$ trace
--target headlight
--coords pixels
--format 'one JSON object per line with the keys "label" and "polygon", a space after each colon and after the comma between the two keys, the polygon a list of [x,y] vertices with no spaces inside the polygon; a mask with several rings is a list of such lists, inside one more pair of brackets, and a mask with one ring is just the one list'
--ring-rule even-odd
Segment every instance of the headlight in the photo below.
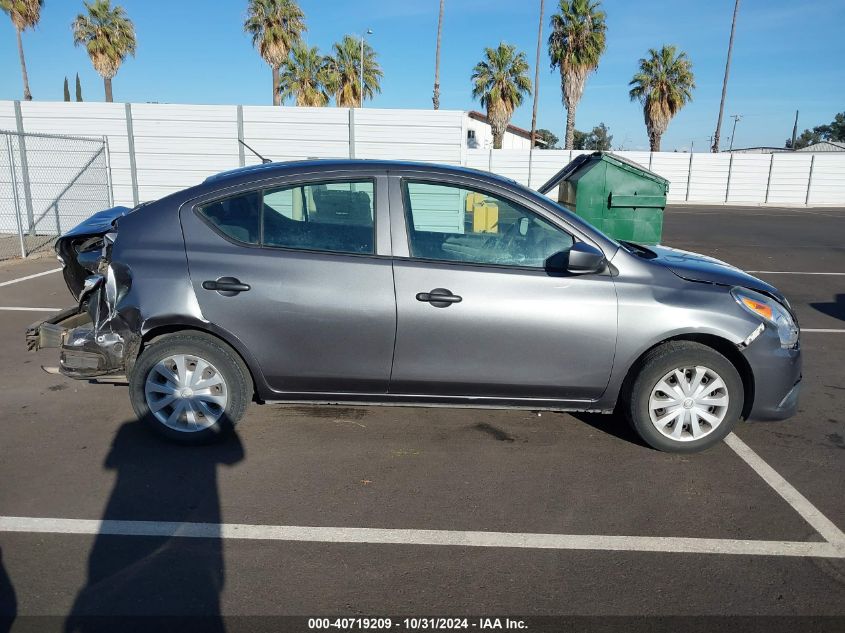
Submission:
{"label": "headlight", "polygon": [[735,287],[731,292],[736,301],[749,312],[774,325],[777,331],[782,347],[791,348],[797,343],[799,336],[799,331],[798,327],[789,311],[777,301],[760,293],[745,288]]}

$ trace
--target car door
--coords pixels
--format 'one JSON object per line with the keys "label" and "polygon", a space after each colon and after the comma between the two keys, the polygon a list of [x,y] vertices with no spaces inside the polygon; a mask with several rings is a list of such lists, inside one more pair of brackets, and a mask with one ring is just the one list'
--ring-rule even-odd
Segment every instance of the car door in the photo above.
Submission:
{"label": "car door", "polygon": [[377,175],[358,176],[347,174],[312,176],[310,180],[251,186],[233,192],[211,194],[182,207],[181,215],[191,280],[203,317],[241,341],[255,357],[270,388],[279,393],[386,393],[395,337],[395,303],[388,233],[377,239],[377,225],[387,226],[386,181]]}
{"label": "car door", "polygon": [[610,273],[574,275],[553,267],[577,238],[562,228],[562,222],[508,195],[508,189],[479,185],[474,181],[435,181],[412,177],[391,176],[391,211],[393,224],[394,264],[398,322],[390,392],[396,394],[423,394],[447,398],[461,396],[490,399],[541,399],[584,402],[597,399],[605,390],[613,363],[617,329],[616,291]]}

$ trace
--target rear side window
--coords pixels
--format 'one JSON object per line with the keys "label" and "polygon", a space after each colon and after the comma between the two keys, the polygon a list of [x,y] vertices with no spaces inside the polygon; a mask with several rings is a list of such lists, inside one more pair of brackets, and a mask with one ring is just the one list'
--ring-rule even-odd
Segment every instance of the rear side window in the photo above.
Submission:
{"label": "rear side window", "polygon": [[208,220],[221,232],[230,238],[246,244],[259,244],[260,236],[261,192],[253,191],[239,195],[205,204],[197,208],[198,212]]}
{"label": "rear side window", "polygon": [[296,249],[346,253],[371,254],[375,252],[374,209],[374,180],[311,183],[250,192],[198,206],[198,212],[229,238],[247,244]]}
{"label": "rear side window", "polygon": [[308,250],[368,254],[374,253],[374,184],[372,180],[312,183],[275,189],[265,190],[263,200],[263,245]]}

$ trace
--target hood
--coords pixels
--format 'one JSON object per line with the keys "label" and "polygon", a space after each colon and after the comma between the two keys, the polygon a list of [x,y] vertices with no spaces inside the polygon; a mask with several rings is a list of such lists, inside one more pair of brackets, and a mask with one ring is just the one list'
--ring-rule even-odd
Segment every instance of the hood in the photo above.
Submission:
{"label": "hood", "polygon": [[657,256],[650,260],[667,268],[679,277],[691,281],[709,283],[728,286],[740,286],[763,292],[775,297],[780,301],[784,301],[783,295],[773,286],[723,261],[704,255],[663,246],[651,246],[647,248]]}
{"label": "hood", "polygon": [[85,278],[99,271],[101,259],[105,253],[103,235],[115,230],[115,221],[133,210],[123,206],[117,206],[96,213],[59,237],[55,245],[55,250],[63,265],[63,274],[69,290],[74,297],[78,299],[85,288]]}

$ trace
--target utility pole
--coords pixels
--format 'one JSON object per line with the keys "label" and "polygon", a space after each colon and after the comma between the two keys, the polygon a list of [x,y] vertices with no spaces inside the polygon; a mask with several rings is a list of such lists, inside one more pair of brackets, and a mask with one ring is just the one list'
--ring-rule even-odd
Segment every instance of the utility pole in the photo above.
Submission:
{"label": "utility pole", "polygon": [[530,149],[534,149],[536,137],[536,122],[538,105],[539,85],[539,71],[542,43],[542,35],[544,8],[544,0],[540,0],[540,11],[538,27],[538,32],[536,56],[532,117],[530,140]]}
{"label": "utility pole", "polygon": [[445,0],[440,0],[436,45],[435,75],[433,95],[433,109],[438,111],[440,103],[440,85],[439,80],[441,39],[442,31],[442,24]]}
{"label": "utility pole", "polygon": [[798,119],[799,112],[800,111],[796,110],[795,119],[793,128],[791,142],[791,146],[790,144],[791,149],[795,150],[795,146],[797,137]]}
{"label": "utility pole", "polygon": [[364,94],[364,53],[365,39],[366,35],[370,35],[374,33],[369,27],[366,31],[366,33],[361,35],[361,52],[359,73],[360,75],[360,100],[359,107],[363,108]]}
{"label": "utility pole", "polygon": [[733,146],[735,134],[736,126],[738,122],[742,119],[742,115],[735,114],[730,117],[734,120],[732,131],[729,149],[730,152]]}
{"label": "utility pole", "polygon": [[712,153],[718,153],[719,149],[720,135],[722,121],[731,61],[734,38],[736,22],[740,0],[736,0],[734,9],[725,70],[717,124],[711,149]]}

